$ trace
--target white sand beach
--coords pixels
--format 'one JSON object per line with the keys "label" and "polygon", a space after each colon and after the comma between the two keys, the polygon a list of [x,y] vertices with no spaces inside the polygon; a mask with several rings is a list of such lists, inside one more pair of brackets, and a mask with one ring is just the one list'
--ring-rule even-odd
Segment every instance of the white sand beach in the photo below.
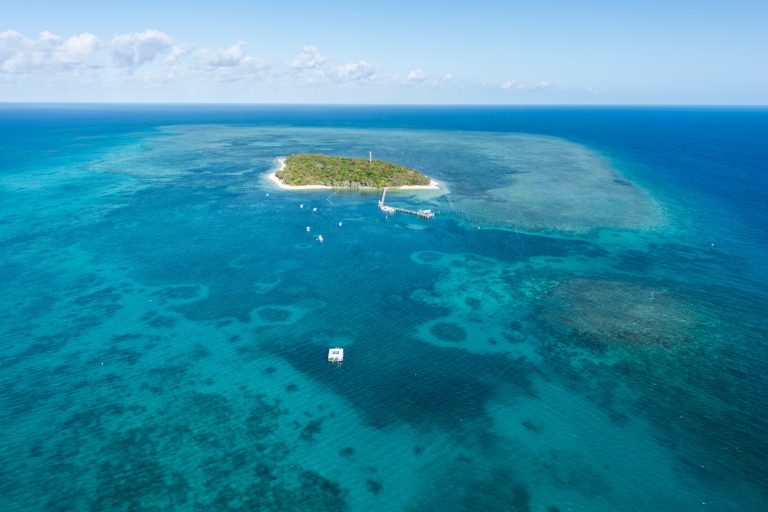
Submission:
{"label": "white sand beach", "polygon": [[[267,178],[273,182],[279,187],[283,189],[296,190],[321,189],[342,188],[348,188],[346,187],[335,187],[324,185],[306,185],[294,186],[286,184],[276,176],[276,172],[284,169],[286,164],[285,161],[286,159],[282,157],[278,157],[277,160],[280,166],[277,170],[268,174]],[[440,190],[439,182],[430,179],[430,185],[408,185],[397,187],[398,189],[411,190]],[[368,187],[359,187],[362,188],[370,188]]]}
{"label": "white sand beach", "polygon": [[439,182],[430,179],[430,185],[407,185],[398,187],[398,189],[416,189],[433,190],[440,189]]}
{"label": "white sand beach", "polygon": [[276,176],[275,172],[270,173],[267,177],[272,181],[279,187],[283,189],[297,190],[316,189],[324,189],[335,188],[330,186],[322,185],[310,185],[292,186],[286,184]]}

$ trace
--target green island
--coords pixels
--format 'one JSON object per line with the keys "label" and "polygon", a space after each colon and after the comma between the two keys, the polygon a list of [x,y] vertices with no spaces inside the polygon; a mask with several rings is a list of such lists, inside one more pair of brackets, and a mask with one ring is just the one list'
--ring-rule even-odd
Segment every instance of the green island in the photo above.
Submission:
{"label": "green island", "polygon": [[425,186],[430,185],[430,178],[415,170],[388,162],[375,160],[348,158],[318,154],[293,154],[286,158],[284,168],[276,172],[275,176],[290,186],[320,185],[343,188],[376,188],[420,185]]}

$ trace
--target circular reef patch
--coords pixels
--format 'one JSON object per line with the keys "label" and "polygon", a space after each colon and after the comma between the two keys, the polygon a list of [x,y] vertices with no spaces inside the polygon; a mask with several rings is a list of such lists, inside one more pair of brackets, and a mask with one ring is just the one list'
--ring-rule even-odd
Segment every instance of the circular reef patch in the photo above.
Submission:
{"label": "circular reef patch", "polygon": [[438,322],[431,327],[430,330],[431,334],[442,341],[455,342],[462,342],[466,340],[467,335],[466,331],[462,327],[455,323],[449,322]]}

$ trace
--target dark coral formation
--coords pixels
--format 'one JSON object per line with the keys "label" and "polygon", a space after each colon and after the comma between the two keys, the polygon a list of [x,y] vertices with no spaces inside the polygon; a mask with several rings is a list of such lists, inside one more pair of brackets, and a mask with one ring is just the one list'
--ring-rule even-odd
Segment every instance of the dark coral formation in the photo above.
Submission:
{"label": "dark coral formation", "polygon": [[532,495],[526,485],[508,468],[491,467],[482,472],[475,471],[473,460],[465,457],[458,457],[455,461],[449,462],[446,470],[434,484],[434,490],[423,497],[412,510],[440,510],[445,512],[460,511],[488,511],[505,510],[525,512],[531,512],[530,500]]}
{"label": "dark coral formation", "polygon": [[561,284],[550,291],[546,299],[546,305],[540,317],[555,327],[571,330],[581,342],[601,349],[607,344],[617,343],[626,345],[649,346],[673,346],[690,341],[691,331],[697,324],[697,319],[692,309],[679,298],[661,289],[627,282],[593,279],[576,278]]}
{"label": "dark coral formation", "polygon": [[259,310],[258,313],[259,317],[265,322],[284,322],[290,319],[292,312],[289,310],[278,308],[271,307]]}
{"label": "dark coral formation", "polygon": [[455,323],[449,322],[438,322],[431,327],[430,332],[437,338],[443,341],[456,342],[461,342],[466,340],[467,335],[466,331],[462,327]]}

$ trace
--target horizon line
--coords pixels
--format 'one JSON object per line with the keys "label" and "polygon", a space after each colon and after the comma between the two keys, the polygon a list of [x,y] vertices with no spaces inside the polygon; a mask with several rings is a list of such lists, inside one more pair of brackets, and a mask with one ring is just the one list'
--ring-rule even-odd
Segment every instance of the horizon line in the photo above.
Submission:
{"label": "horizon line", "polygon": [[317,107],[498,107],[519,108],[523,107],[578,108],[720,108],[746,108],[755,109],[768,108],[768,104],[749,104],[729,103],[715,104],[655,103],[596,103],[592,104],[574,103],[348,103],[270,102],[177,102],[143,101],[139,102],[121,101],[0,101],[0,106],[7,106],[23,105],[56,106],[76,105],[89,106],[106,105],[119,106],[140,105],[147,106],[294,106]]}

